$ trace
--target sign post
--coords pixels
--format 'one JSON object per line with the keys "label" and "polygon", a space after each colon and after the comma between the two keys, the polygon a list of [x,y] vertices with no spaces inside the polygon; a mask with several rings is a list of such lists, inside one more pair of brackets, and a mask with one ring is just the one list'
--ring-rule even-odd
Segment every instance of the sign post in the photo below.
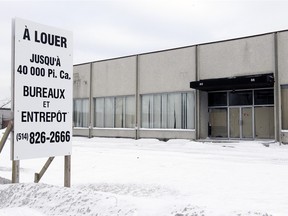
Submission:
{"label": "sign post", "polygon": [[15,18],[13,23],[12,56],[12,110],[14,114],[14,129],[11,148],[11,159],[14,161],[43,157],[66,156],[70,156],[72,152],[71,138],[72,136],[72,110],[73,102],[72,89],[73,59],[72,52],[73,48],[72,33],[64,30],[17,18]]}

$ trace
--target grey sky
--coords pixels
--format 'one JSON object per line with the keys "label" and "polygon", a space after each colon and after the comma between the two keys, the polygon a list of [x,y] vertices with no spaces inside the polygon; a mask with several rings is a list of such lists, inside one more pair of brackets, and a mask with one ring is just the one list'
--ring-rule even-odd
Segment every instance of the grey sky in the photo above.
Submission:
{"label": "grey sky", "polygon": [[0,24],[1,28],[0,43],[0,101],[10,97],[11,75],[11,24],[14,17],[26,19],[43,24],[65,29],[73,32],[74,44],[74,64],[129,55],[202,43],[228,39],[275,31],[288,29],[288,1],[267,0],[257,1],[229,0],[225,1],[187,0],[154,0],[138,1],[134,0],[78,1],[0,1]]}

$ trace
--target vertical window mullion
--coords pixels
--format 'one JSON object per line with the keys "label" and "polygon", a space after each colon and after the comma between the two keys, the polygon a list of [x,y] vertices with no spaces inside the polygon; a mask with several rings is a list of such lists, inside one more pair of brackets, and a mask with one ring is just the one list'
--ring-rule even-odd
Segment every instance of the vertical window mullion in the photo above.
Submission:
{"label": "vertical window mullion", "polygon": [[126,103],[127,97],[123,97],[123,103],[122,114],[123,118],[122,122],[124,123],[122,123],[124,128],[128,127],[126,125]]}
{"label": "vertical window mullion", "polygon": [[161,93],[159,99],[160,97],[160,109],[159,107],[160,111],[159,109],[160,113],[160,123],[159,124],[161,129],[162,127],[162,95]]}
{"label": "vertical window mullion", "polygon": [[80,123],[79,123],[81,128],[82,126],[83,128],[83,99],[78,100],[80,101],[80,116],[79,114],[80,118]]}
{"label": "vertical window mullion", "polygon": [[84,114],[83,103],[83,99],[80,99],[80,126],[83,127],[84,125]]}
{"label": "vertical window mullion", "polygon": [[116,108],[115,110],[116,105],[116,101],[114,96],[113,98],[112,101],[113,99],[112,105],[112,109],[113,123],[112,127],[115,128],[116,126],[116,121],[115,123],[116,119],[116,116],[115,118],[116,114]]}
{"label": "vertical window mullion", "polygon": [[185,102],[184,107],[184,128],[182,129],[187,129],[187,93],[184,93],[184,96],[183,94]]}
{"label": "vertical window mullion", "polygon": [[152,107],[150,97],[148,97],[148,117],[147,115],[148,125],[147,123],[149,129],[151,126],[151,105]]}
{"label": "vertical window mullion", "polygon": [[151,124],[150,128],[154,128],[154,95],[152,95],[151,100],[151,116],[150,114],[151,120]]}
{"label": "vertical window mullion", "polygon": [[112,101],[113,99],[112,107],[113,105],[112,109],[113,123],[113,128],[115,128],[115,116],[116,112],[115,105],[116,101],[115,98],[117,97],[113,97]]}
{"label": "vertical window mullion", "polygon": [[102,125],[103,129],[105,126],[105,116],[106,112],[105,109],[106,111],[105,106],[105,98],[103,98],[103,109],[102,113],[103,111]]}

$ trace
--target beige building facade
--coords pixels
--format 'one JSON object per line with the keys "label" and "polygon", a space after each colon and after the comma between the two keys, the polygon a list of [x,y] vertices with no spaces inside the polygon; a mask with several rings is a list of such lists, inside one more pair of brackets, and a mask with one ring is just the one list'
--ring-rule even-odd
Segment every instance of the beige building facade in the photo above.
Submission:
{"label": "beige building facade", "polygon": [[74,106],[73,110],[74,135],[93,137],[115,137],[171,139],[175,138],[186,139],[235,139],[246,140],[264,139],[275,140],[288,143],[288,40],[288,31],[280,31],[255,36],[195,45],[173,49],[141,54],[74,65],[74,79],[73,84]]}

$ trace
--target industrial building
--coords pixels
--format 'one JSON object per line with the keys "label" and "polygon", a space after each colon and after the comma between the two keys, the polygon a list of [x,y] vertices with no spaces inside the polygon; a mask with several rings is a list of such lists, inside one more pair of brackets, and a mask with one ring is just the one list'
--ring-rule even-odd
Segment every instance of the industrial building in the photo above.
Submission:
{"label": "industrial building", "polygon": [[9,122],[12,118],[12,116],[11,109],[9,108],[0,108],[0,129],[6,128]]}
{"label": "industrial building", "polygon": [[170,139],[174,138],[193,139],[227,139],[246,140],[265,139],[281,141],[288,144],[288,31],[279,31],[259,35],[201,44],[165,50],[85,63],[74,65],[73,74],[73,90],[74,106],[73,111],[74,135],[93,137],[117,137]]}

